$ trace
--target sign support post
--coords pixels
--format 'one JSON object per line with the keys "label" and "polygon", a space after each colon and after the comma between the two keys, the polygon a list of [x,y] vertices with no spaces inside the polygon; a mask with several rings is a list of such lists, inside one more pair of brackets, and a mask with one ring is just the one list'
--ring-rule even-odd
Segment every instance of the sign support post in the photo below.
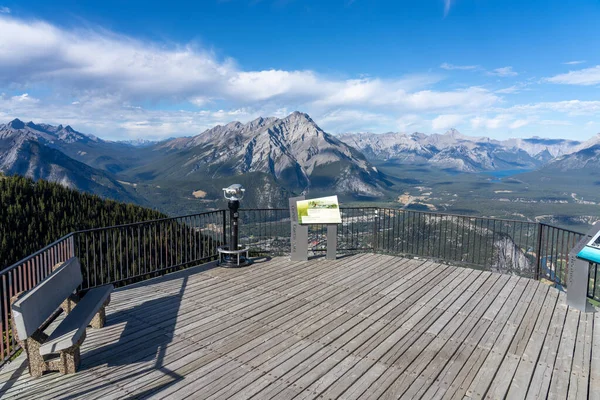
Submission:
{"label": "sign support post", "polygon": [[600,222],[597,222],[591,229],[575,246],[569,253],[569,259],[567,283],[567,304],[572,307],[584,312],[594,311],[587,299],[589,279],[589,268],[591,262],[597,262],[600,250],[596,243],[591,243],[597,238],[600,231]]}
{"label": "sign support post", "polygon": [[289,198],[289,203],[291,227],[291,248],[290,261],[308,261],[308,225],[301,225],[298,219],[297,201],[306,199],[304,195],[297,197]]}
{"label": "sign support post", "polygon": [[327,224],[327,241],[326,260],[335,260],[337,252],[337,224]]}

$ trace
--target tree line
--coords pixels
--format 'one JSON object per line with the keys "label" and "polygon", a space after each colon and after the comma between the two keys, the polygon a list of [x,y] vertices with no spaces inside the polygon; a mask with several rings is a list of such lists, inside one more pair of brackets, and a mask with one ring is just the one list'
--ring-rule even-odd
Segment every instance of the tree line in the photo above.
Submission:
{"label": "tree line", "polygon": [[106,226],[125,224],[153,219],[166,218],[166,215],[155,210],[131,204],[104,199],[98,196],[63,187],[59,184],[41,180],[34,181],[23,176],[5,176],[0,174],[0,269],[7,267],[73,231]]}

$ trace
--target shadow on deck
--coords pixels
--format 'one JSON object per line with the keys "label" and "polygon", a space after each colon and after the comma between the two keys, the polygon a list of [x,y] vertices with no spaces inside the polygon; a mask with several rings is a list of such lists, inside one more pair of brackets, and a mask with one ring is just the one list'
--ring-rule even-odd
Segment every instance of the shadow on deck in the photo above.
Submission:
{"label": "shadow on deck", "polygon": [[428,398],[592,398],[600,395],[600,317],[567,308],[564,294],[535,280],[385,255],[364,254],[328,261],[319,258],[304,262],[291,262],[284,258],[269,259],[241,269],[198,267],[116,290],[107,311],[107,325],[102,330],[89,330],[82,351],[81,371],[68,377],[50,373],[35,381],[29,377],[23,355],[0,371],[0,398],[86,398],[251,398]]}

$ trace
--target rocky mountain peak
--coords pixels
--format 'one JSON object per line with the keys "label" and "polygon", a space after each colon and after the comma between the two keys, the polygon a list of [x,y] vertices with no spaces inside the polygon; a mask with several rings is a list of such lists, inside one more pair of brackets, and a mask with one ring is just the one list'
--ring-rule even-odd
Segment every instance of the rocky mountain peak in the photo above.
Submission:
{"label": "rocky mountain peak", "polygon": [[315,123],[314,122],[308,114],[299,111],[295,111],[283,119],[294,120],[301,120],[306,121],[311,123]]}
{"label": "rocky mountain peak", "polygon": [[589,139],[579,145],[578,150],[583,150],[597,145],[600,144],[600,133],[596,134],[596,135]]}
{"label": "rocky mountain peak", "polygon": [[459,132],[459,131],[454,128],[451,128],[445,132],[445,135],[455,138],[464,136]]}
{"label": "rocky mountain peak", "polygon": [[19,119],[17,118],[8,123],[8,126],[13,129],[24,129],[25,127],[25,123]]}
{"label": "rocky mountain peak", "polygon": [[[365,196],[378,196],[382,194],[380,185],[382,181],[378,173],[361,154],[349,146],[324,132],[306,113],[295,112],[283,118],[260,117],[245,124],[238,122],[212,128],[192,138],[182,141],[172,140],[157,146],[171,151],[186,147],[190,152],[184,163],[185,176],[203,171],[213,171],[211,176],[216,177],[223,174],[266,173],[285,189],[299,192],[310,188],[337,187],[341,193],[349,193]],[[319,170],[318,185],[313,184],[311,176],[315,170]]]}
{"label": "rocky mountain peak", "polygon": [[32,121],[30,121],[25,124],[28,128],[30,128],[35,130],[44,131],[46,130],[42,127],[36,124]]}
{"label": "rocky mountain peak", "polygon": [[288,140],[292,141],[301,140],[303,141],[312,137],[321,137],[325,134],[321,129],[307,114],[296,111],[281,120],[276,125],[280,126],[284,132]]}

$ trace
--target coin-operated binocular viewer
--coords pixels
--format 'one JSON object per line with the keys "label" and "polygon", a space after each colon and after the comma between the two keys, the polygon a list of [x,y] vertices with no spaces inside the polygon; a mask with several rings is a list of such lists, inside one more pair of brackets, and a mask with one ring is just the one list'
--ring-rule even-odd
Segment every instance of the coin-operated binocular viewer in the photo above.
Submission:
{"label": "coin-operated binocular viewer", "polygon": [[239,236],[238,232],[239,224],[239,215],[238,211],[240,206],[240,200],[243,198],[245,190],[240,184],[233,184],[226,188],[223,188],[224,196],[228,201],[228,205],[230,217],[230,224],[229,245],[218,247],[219,257],[219,264],[226,267],[239,267],[248,264],[248,256],[249,248],[239,248]]}
{"label": "coin-operated binocular viewer", "polygon": [[[597,222],[592,228],[577,244],[569,253],[569,262],[567,290],[567,304],[581,311],[595,311],[588,301],[588,295],[591,290],[593,296],[594,289],[598,284],[598,270],[600,262],[600,222]],[[593,279],[593,285],[590,286],[590,279]],[[594,273],[590,277],[590,271]]]}

